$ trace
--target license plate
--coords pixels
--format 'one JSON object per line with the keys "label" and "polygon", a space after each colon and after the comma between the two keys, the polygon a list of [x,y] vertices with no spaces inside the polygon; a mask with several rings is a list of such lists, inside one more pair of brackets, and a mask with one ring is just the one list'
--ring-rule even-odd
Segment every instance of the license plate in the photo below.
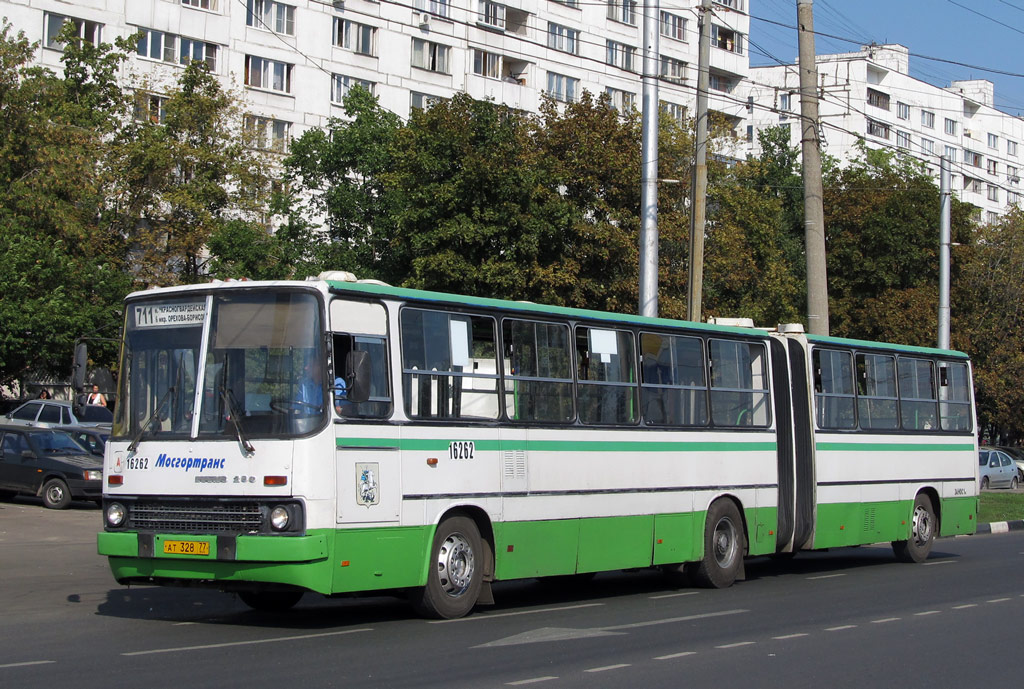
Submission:
{"label": "license plate", "polygon": [[196,555],[205,556],[209,555],[210,549],[210,543],[205,541],[189,541],[167,540],[163,542],[163,553],[167,554],[186,555]]}

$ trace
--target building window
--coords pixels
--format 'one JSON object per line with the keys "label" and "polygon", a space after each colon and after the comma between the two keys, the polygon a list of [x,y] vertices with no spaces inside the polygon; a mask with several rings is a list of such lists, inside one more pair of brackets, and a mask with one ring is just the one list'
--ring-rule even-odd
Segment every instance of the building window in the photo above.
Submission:
{"label": "building window", "polygon": [[987,136],[988,147],[994,149],[998,149],[998,136],[994,134],[990,133]]}
{"label": "building window", "polygon": [[635,26],[637,22],[636,17],[636,8],[637,4],[635,0],[607,0],[607,17],[612,20]]}
{"label": "building window", "polygon": [[945,121],[944,130],[947,135],[955,136],[957,133],[957,122],[954,120],[946,117]]}
{"label": "building window", "polygon": [[731,92],[733,85],[733,81],[726,77],[715,74],[709,74],[709,88],[712,90],[724,92]]}
{"label": "building window", "polygon": [[556,100],[564,102],[573,102],[578,98],[580,81],[579,79],[552,72],[547,72],[547,93]]}
{"label": "building window", "polygon": [[212,11],[218,11],[218,0],[181,0],[181,5]]}
{"label": "building window", "polygon": [[890,108],[890,99],[889,95],[874,89],[868,88],[867,91],[867,101],[869,105],[888,111]]}
{"label": "building window", "polygon": [[743,35],[732,30],[712,24],[711,29],[711,45],[720,49],[742,55],[743,53]]}
{"label": "building window", "polygon": [[374,82],[345,75],[337,74],[333,74],[331,84],[331,102],[338,104],[343,103],[344,98],[352,87],[357,85],[362,87],[370,93],[374,93],[375,84]]}
{"label": "building window", "polygon": [[135,93],[133,112],[134,119],[143,122],[148,121],[154,124],[163,124],[166,119],[166,104],[169,98],[149,93],[140,91]]}
{"label": "building window", "polygon": [[432,42],[413,38],[412,66],[431,71],[448,74],[449,68],[450,47]]}
{"label": "building window", "polygon": [[606,41],[606,63],[628,71],[634,71],[636,52],[636,48],[614,41]]}
{"label": "building window", "polygon": [[259,149],[277,152],[285,152],[290,139],[291,123],[271,118],[247,115],[244,120],[245,128],[252,138],[253,145]]}
{"label": "building window", "polygon": [[413,0],[413,6],[415,9],[441,17],[448,18],[450,7],[450,0]]}
{"label": "building window", "polygon": [[982,158],[981,154],[973,152],[968,149],[964,149],[964,164],[980,168],[982,164]]}
{"label": "building window", "polygon": [[435,104],[443,100],[440,96],[433,95],[417,92],[411,92],[410,104],[411,110],[426,110]]}
{"label": "building window", "polygon": [[994,185],[987,185],[987,196],[988,200],[995,202],[999,202],[999,188]]}
{"label": "building window", "polygon": [[192,39],[182,37],[180,40],[180,55],[179,60],[182,65],[186,65],[192,62],[204,62],[211,73],[215,73],[217,69],[218,46],[214,44]]}
{"label": "building window", "polygon": [[907,132],[896,130],[896,145],[901,148],[909,149],[911,145],[911,138],[909,133]]}
{"label": "building window", "polygon": [[100,43],[101,37],[102,24],[100,23],[52,13],[45,13],[44,19],[45,27],[45,47],[62,51],[65,45],[56,40],[57,35],[66,23],[71,23],[75,27],[78,37],[89,43],[96,45]]}
{"label": "building window", "polygon": [[659,58],[659,63],[660,69],[659,73],[662,78],[673,81],[681,81],[685,80],[686,63],[680,60],[662,55]]}
{"label": "building window", "polygon": [[945,152],[944,154],[951,163],[955,163],[957,159],[957,149],[952,146],[945,146],[944,150]]}
{"label": "building window", "polygon": [[626,114],[630,111],[635,109],[635,94],[631,92],[607,87],[606,92],[610,99],[613,107],[622,114]]}
{"label": "building window", "polygon": [[1014,206],[1019,205],[1021,196],[1018,192],[1007,192],[1007,203]]}
{"label": "building window", "polygon": [[676,40],[682,41],[686,41],[686,30],[687,22],[685,18],[676,14],[664,11],[660,11],[660,35]]}
{"label": "building window", "polygon": [[478,49],[474,49],[474,54],[473,73],[479,75],[492,78],[500,78],[501,74],[501,56],[496,54],[483,51]]}
{"label": "building window", "polygon": [[505,17],[506,10],[505,6],[488,0],[478,0],[478,23],[491,27],[503,30],[507,27]]}
{"label": "building window", "polygon": [[867,133],[869,135],[885,139],[889,139],[890,135],[890,129],[889,125],[872,119],[868,119],[867,124]]}
{"label": "building window", "polygon": [[579,31],[577,30],[554,23],[548,22],[548,47],[557,50],[573,54],[578,54],[579,46]]}
{"label": "building window", "polygon": [[1017,142],[1011,140],[1007,140],[1007,155],[1017,157]]}
{"label": "building window", "polygon": [[334,18],[334,45],[362,55],[372,56],[375,54],[375,45],[376,27],[340,18]]}
{"label": "building window", "polygon": [[283,93],[291,93],[291,82],[292,64],[266,59],[255,56],[245,55],[245,85],[254,88],[266,89]]}
{"label": "building window", "polygon": [[998,175],[998,162],[993,159],[988,159],[987,164],[987,170],[988,174],[994,175]]}
{"label": "building window", "polygon": [[910,118],[910,107],[907,103],[897,102],[897,118],[907,120]]}
{"label": "building window", "polygon": [[552,0],[555,2],[566,6],[575,9],[579,9],[579,0]]}
{"label": "building window", "polygon": [[294,7],[274,0],[247,0],[246,25],[253,27],[269,30],[284,35],[294,35]]}
{"label": "building window", "polygon": [[787,92],[779,94],[779,106],[780,110],[788,112],[792,110],[792,94]]}
{"label": "building window", "polygon": [[1019,184],[1019,179],[1018,168],[1014,166],[1007,166],[1007,179],[1010,184],[1015,185]]}
{"label": "building window", "polygon": [[922,110],[921,113],[921,123],[924,128],[934,129],[935,123],[935,113],[930,111]]}
{"label": "building window", "polygon": [[683,124],[686,116],[686,107],[682,105],[664,101],[660,101],[659,105],[662,112],[666,114],[671,118],[681,125]]}
{"label": "building window", "polygon": [[929,154],[934,154],[934,141],[926,138],[921,138],[921,147],[923,151]]}
{"label": "building window", "polygon": [[177,64],[179,59],[178,48],[178,36],[158,31],[140,28],[136,30],[141,34],[137,46],[137,53],[140,57]]}

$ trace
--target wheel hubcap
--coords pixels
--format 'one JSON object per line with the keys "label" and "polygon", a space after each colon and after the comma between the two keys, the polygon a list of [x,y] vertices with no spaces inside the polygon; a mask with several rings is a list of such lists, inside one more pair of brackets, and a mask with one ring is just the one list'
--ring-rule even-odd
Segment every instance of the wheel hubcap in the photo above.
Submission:
{"label": "wheel hubcap", "polygon": [[55,504],[61,502],[64,496],[64,492],[61,486],[57,485],[51,485],[47,491],[47,495],[50,502]]}
{"label": "wheel hubcap", "polygon": [[729,568],[737,556],[738,546],[735,527],[729,518],[723,518],[717,524],[713,536],[713,546],[715,559],[720,568]]}
{"label": "wheel hubcap", "polygon": [[475,570],[475,555],[469,541],[460,533],[456,532],[449,535],[440,546],[437,557],[437,568],[441,587],[449,596],[458,597],[467,591],[472,581]]}
{"label": "wheel hubcap", "polygon": [[932,534],[932,522],[930,512],[920,505],[915,508],[913,520],[913,526],[914,538],[918,544],[924,544],[931,540]]}

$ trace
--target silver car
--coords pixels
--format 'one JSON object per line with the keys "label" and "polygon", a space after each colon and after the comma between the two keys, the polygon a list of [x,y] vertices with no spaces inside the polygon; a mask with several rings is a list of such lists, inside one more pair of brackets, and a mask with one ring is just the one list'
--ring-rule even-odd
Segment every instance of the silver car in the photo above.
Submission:
{"label": "silver car", "polygon": [[39,399],[26,402],[6,415],[7,423],[18,425],[42,427],[54,427],[63,425],[94,426],[110,428],[113,420],[112,414],[106,407],[97,405],[86,405],[75,408],[71,402]]}
{"label": "silver car", "polygon": [[1016,489],[1018,485],[1018,474],[1017,465],[1009,455],[1001,450],[989,449],[981,449],[979,453],[979,475],[982,489],[998,487],[1005,487]]}

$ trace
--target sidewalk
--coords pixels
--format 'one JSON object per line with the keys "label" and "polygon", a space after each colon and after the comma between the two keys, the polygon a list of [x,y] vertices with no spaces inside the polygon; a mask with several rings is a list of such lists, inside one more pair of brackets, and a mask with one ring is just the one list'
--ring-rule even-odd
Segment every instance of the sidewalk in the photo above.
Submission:
{"label": "sidewalk", "polygon": [[1024,530],[1024,520],[1013,520],[1006,521],[978,524],[976,533],[980,534],[993,533],[1005,533],[1011,531],[1019,531]]}

